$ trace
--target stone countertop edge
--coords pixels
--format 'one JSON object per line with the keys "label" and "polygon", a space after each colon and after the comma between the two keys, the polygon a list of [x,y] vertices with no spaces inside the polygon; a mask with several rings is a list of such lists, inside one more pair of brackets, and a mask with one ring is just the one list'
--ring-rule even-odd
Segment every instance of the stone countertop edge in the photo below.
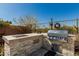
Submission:
{"label": "stone countertop edge", "polygon": [[[4,36],[1,38],[5,41],[8,40],[6,41],[12,40],[23,39],[35,36],[43,35],[41,34],[23,34],[27,36],[20,37],[16,38],[18,37],[14,37],[15,35]],[[20,35],[20,34],[19,33],[19,35]]]}
{"label": "stone countertop edge", "polygon": [[[32,33],[28,34],[22,34],[27,36],[20,37],[16,38],[18,37],[13,37],[19,34],[13,35],[3,36],[2,39],[8,43],[9,43],[9,40],[13,40],[22,39],[28,38],[34,36],[39,36],[39,35],[43,36],[47,36],[47,33],[39,33],[41,34],[37,33]],[[74,37],[76,35],[69,34],[68,36],[70,37]],[[18,35],[23,35],[21,34],[20,34]]]}

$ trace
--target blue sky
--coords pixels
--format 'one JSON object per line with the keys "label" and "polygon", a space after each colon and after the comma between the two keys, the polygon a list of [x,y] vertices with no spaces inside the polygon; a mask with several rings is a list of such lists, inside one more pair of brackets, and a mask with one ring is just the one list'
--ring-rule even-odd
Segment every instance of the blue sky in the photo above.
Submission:
{"label": "blue sky", "polygon": [[71,3],[73,4],[68,3],[70,4],[66,4],[62,3],[64,4],[60,3],[59,4],[57,3],[50,3],[52,4],[48,3],[50,4],[46,3],[24,3],[26,4],[19,3],[21,4],[17,3],[19,4],[0,4],[0,18],[4,18],[5,20],[14,21],[11,19],[15,18],[19,18],[17,17],[29,15],[36,17],[39,22],[41,23],[45,23],[49,22],[51,17],[53,17],[54,20],[71,20],[77,18],[79,18],[79,4],[75,4]]}

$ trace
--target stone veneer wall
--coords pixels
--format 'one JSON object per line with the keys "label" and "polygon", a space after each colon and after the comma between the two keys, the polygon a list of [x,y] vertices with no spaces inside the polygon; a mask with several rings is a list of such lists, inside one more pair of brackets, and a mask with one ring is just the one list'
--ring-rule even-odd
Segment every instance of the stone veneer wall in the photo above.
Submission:
{"label": "stone veneer wall", "polygon": [[62,54],[66,56],[74,56],[75,49],[74,51],[75,48],[73,47],[76,45],[74,45],[76,38],[76,36],[69,36],[68,39],[68,41],[62,45],[63,51],[62,49]]}
{"label": "stone veneer wall", "polygon": [[[44,48],[46,48],[47,50],[52,48],[48,48],[51,47],[48,45],[50,45],[48,41],[46,39],[44,40],[44,38],[42,34],[39,35],[38,33],[37,35],[35,35],[28,37],[18,39],[14,39],[10,40],[6,39],[4,35],[3,39],[5,40],[4,49],[4,55],[7,56],[27,56],[34,52],[34,51],[38,50],[43,47]],[[31,33],[30,35],[32,35]],[[44,41],[45,41],[46,41],[45,43]],[[43,41],[44,43],[43,45]],[[28,34],[28,36],[29,36],[29,35]],[[44,46],[45,46],[46,47],[44,47]]]}
{"label": "stone veneer wall", "polygon": [[21,56],[24,55],[28,55],[32,53],[32,52],[37,50],[38,49],[42,47],[42,35],[35,35],[37,36],[28,37],[20,39],[11,40],[7,41],[5,41],[4,48],[4,52],[5,56],[7,56],[11,55],[12,56],[17,55]]}
{"label": "stone veneer wall", "polygon": [[[58,52],[59,53],[64,56],[74,56],[74,43],[76,39],[76,36],[74,35],[69,35],[66,40],[68,41],[62,40],[63,41],[58,40],[60,41],[54,43],[53,41],[53,44],[57,44],[59,46],[54,46],[54,50],[55,48]],[[57,47],[58,47],[58,48],[57,49]]]}

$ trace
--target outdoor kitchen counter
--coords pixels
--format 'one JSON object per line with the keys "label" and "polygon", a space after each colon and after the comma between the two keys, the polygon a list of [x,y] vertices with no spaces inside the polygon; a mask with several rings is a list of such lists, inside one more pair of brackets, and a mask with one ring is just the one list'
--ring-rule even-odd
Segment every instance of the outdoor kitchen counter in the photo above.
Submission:
{"label": "outdoor kitchen counter", "polygon": [[[16,34],[18,35],[13,35],[3,36],[3,40],[5,41],[4,44],[4,55],[7,56],[13,56],[17,55],[18,56],[22,56],[31,55],[34,51],[38,51],[38,56],[40,52],[38,50],[42,48],[40,47],[42,47],[48,50],[50,50],[52,46],[51,47],[51,42],[49,41],[47,33],[31,33],[29,34],[18,34],[20,35]],[[63,47],[62,52],[63,50],[62,54],[67,55],[67,54],[70,55],[75,55],[74,54],[74,49],[73,50],[72,47],[74,48],[74,47],[73,44],[74,46],[74,41],[72,40],[75,40],[75,35],[69,34],[68,36],[70,40],[69,40],[70,41],[66,43],[62,46],[69,46],[70,48],[69,48],[65,50],[65,49],[63,48],[65,47]],[[72,53],[70,54],[70,52],[68,52],[70,49],[71,52],[73,52],[73,54]],[[69,50],[68,51],[66,51],[67,50]],[[65,53],[63,52],[65,51]],[[70,38],[71,38],[72,39],[70,39]],[[71,43],[72,43],[72,44],[71,45]],[[70,45],[68,45],[68,44],[69,44]],[[37,55],[37,52],[36,53]],[[35,53],[34,52],[34,54],[35,54]],[[43,52],[43,54],[44,54],[44,53]],[[44,50],[44,49],[43,49],[43,50]]]}

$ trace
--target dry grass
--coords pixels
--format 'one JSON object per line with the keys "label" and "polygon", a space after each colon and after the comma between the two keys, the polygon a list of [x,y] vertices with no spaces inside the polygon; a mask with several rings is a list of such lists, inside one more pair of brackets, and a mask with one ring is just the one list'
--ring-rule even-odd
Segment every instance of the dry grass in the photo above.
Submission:
{"label": "dry grass", "polygon": [[0,56],[3,56],[4,54],[4,41],[2,40],[0,40]]}
{"label": "dry grass", "polygon": [[3,51],[4,53],[3,47],[0,47],[0,56],[3,56],[4,55]]}

